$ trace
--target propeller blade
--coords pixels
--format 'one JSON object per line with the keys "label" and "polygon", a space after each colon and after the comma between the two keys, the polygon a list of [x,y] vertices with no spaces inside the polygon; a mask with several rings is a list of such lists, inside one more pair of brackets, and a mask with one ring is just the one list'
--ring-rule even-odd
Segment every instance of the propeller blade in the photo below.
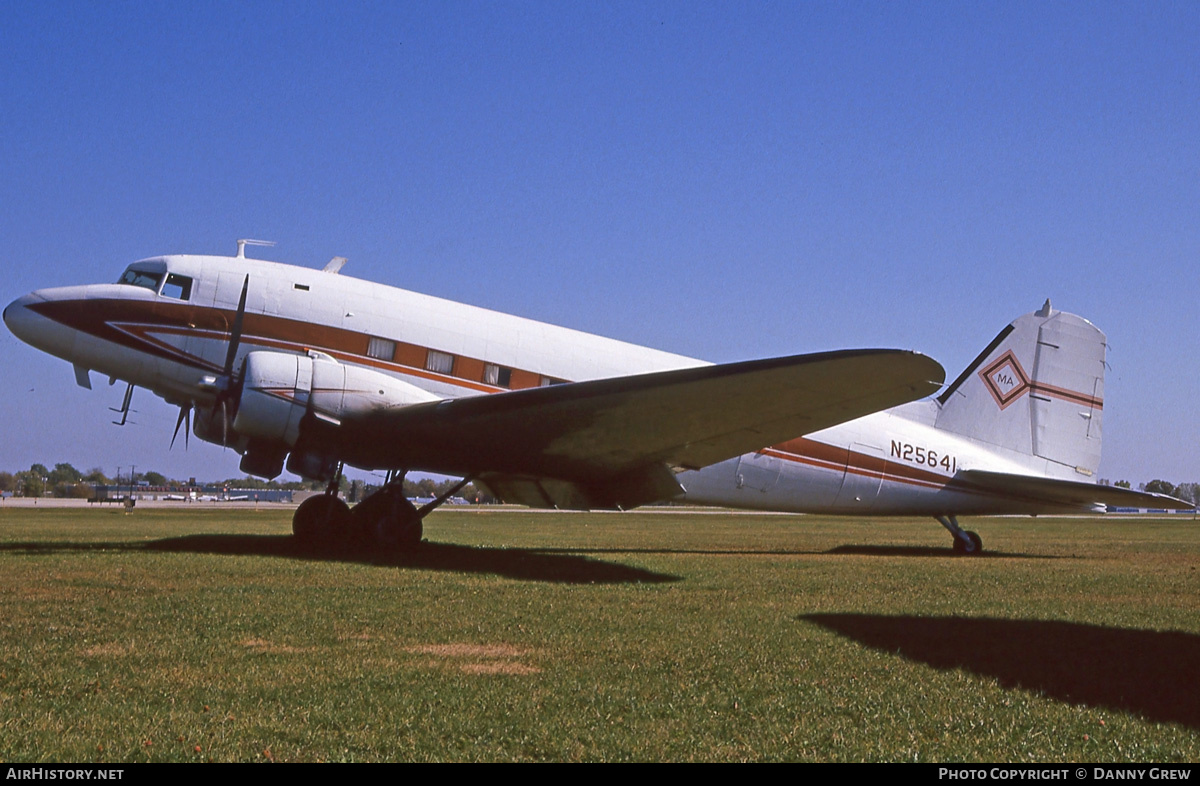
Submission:
{"label": "propeller blade", "polygon": [[235,316],[224,368],[224,375],[227,380],[231,379],[233,371],[233,366],[241,339],[248,289],[248,274],[244,280],[240,296],[238,308]]}
{"label": "propeller blade", "polygon": [[242,336],[249,281],[248,274],[244,279],[237,309],[233,323],[222,376],[211,411],[210,420],[220,411],[222,427],[222,447],[228,447],[228,402],[239,386],[239,380],[234,377],[234,365]]}
{"label": "propeller blade", "polygon": [[[184,423],[185,419],[189,421],[188,426],[190,432],[190,406],[181,406],[179,415],[176,423],[169,449],[173,449],[180,427]],[[187,445],[188,439],[187,431],[185,431],[185,450]]]}

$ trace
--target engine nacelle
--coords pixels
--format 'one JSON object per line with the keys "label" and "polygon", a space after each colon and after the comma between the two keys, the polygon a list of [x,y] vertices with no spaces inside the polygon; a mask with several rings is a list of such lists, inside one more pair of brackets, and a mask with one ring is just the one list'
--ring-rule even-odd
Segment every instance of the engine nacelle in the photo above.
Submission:
{"label": "engine nacelle", "polygon": [[221,409],[211,410],[204,406],[199,406],[194,409],[193,416],[193,432],[199,439],[216,445],[232,448],[239,453],[244,453],[247,445],[247,440],[236,433],[227,411]]}
{"label": "engine nacelle", "polygon": [[305,478],[328,481],[336,474],[338,467],[338,462],[337,458],[329,454],[321,452],[297,450],[292,452],[287,458],[287,467],[288,471]]}
{"label": "engine nacelle", "polygon": [[267,351],[253,351],[246,356],[242,378],[242,390],[233,424],[233,430],[253,441],[263,440],[295,447],[300,440],[302,421],[308,412],[328,424],[336,427],[347,416],[437,400],[437,396],[410,384],[373,370],[344,365],[321,353],[311,352],[306,356]]}

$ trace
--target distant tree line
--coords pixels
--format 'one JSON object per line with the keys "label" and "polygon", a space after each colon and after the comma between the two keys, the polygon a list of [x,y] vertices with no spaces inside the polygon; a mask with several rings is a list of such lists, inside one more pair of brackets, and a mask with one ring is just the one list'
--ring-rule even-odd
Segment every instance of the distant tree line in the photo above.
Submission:
{"label": "distant tree line", "polygon": [[[27,497],[89,498],[95,496],[97,486],[118,487],[143,486],[177,492],[194,487],[187,481],[171,479],[156,471],[136,472],[131,475],[123,474],[118,478],[108,476],[98,467],[83,473],[68,463],[55,464],[52,470],[43,464],[35,463],[29,469],[12,473],[0,470],[0,491]],[[252,490],[280,489],[297,491],[325,489],[325,484],[319,481],[266,481],[249,476],[209,482],[197,482],[195,486],[216,486]],[[406,478],[403,484],[405,494],[410,497],[438,497],[457,483],[456,479],[437,481],[427,477],[415,481]],[[342,477],[339,489],[345,494],[354,496],[359,500],[379,486],[351,480]],[[484,490],[469,484],[456,494],[471,502],[491,503],[497,501]]]}
{"label": "distant tree line", "polygon": [[[1175,485],[1168,481],[1160,479],[1156,479],[1146,483],[1139,484],[1138,489],[1147,492],[1167,495],[1190,502],[1195,505],[1200,505],[1200,483],[1183,483]],[[1121,480],[1111,483],[1114,487],[1132,489],[1132,484],[1126,480]],[[1110,485],[1110,480],[1101,479],[1099,484]]]}
{"label": "distant tree line", "polygon": [[95,484],[108,482],[103,472],[98,469],[83,473],[68,463],[57,463],[52,470],[39,463],[34,463],[29,469],[12,473],[0,471],[0,491],[26,496],[89,497]]}
{"label": "distant tree line", "polygon": [[1176,486],[1167,481],[1157,479],[1145,484],[1142,488],[1145,492],[1164,494],[1188,501],[1194,504],[1200,505],[1200,483],[1183,483]]}
{"label": "distant tree line", "polygon": [[[424,497],[440,497],[460,481],[452,478],[440,481],[436,481],[430,478],[424,478],[414,482],[406,478],[403,485],[404,492],[409,498]],[[455,496],[461,497],[471,503],[486,504],[493,504],[499,501],[483,487],[479,487],[469,483],[457,492]]]}

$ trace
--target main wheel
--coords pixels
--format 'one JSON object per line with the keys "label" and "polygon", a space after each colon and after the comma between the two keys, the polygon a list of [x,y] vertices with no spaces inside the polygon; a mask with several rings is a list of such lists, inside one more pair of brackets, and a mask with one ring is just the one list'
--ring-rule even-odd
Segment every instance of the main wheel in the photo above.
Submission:
{"label": "main wheel", "polygon": [[322,494],[305,500],[297,509],[293,517],[293,534],[301,544],[307,547],[329,547],[344,539],[349,521],[349,509],[345,502],[335,496]]}
{"label": "main wheel", "polygon": [[367,544],[382,551],[409,551],[418,547],[423,535],[423,528],[421,519],[412,503],[398,490],[385,488],[367,498],[352,510],[356,528]]}

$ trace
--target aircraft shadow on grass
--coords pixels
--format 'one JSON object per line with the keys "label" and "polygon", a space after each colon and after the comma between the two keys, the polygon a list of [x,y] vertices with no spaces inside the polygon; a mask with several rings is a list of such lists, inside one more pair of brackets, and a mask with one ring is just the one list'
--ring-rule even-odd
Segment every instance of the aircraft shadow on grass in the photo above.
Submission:
{"label": "aircraft shadow on grass", "polygon": [[[901,546],[848,544],[836,547],[819,553],[834,555],[882,556],[886,557],[939,557],[964,558],[949,547]],[[981,553],[970,556],[971,560],[1005,558],[1038,559],[1062,559],[1059,556],[986,550]]]}
{"label": "aircraft shadow on grass", "polygon": [[1151,722],[1169,722],[1200,729],[1200,693],[1195,690],[1195,675],[1200,672],[1200,636],[1190,633],[1114,628],[1058,621],[839,614],[811,614],[800,617],[867,646],[941,669],[961,669],[997,679],[1002,686],[1035,692],[1063,702],[1137,713]]}
{"label": "aircraft shadow on grass", "polygon": [[[258,535],[191,535],[142,543],[120,542],[25,542],[0,545],[0,552],[127,551],[148,550],[227,554],[253,554],[325,561],[335,561],[486,573],[490,572],[517,578],[573,583],[658,583],[678,581],[681,577],[596,561],[583,555],[639,554],[730,556],[789,556],[850,555],[888,557],[933,557],[963,559],[949,547],[844,545],[824,550],[794,549],[706,549],[702,548],[552,547],[533,549],[505,548],[480,548],[425,542],[418,553],[388,557],[357,551],[343,551],[330,554],[317,554],[305,549],[286,536]],[[1061,559],[1057,556],[1004,552],[985,552],[970,559],[1000,558]]]}
{"label": "aircraft shadow on grass", "polygon": [[666,583],[679,581],[680,577],[585,557],[553,553],[537,549],[476,547],[426,542],[414,553],[383,556],[360,550],[347,550],[334,553],[316,553],[299,545],[292,536],[262,535],[191,535],[144,542],[21,542],[0,545],[0,552],[22,553],[121,552],[155,551],[162,552],[269,556],[296,559],[353,563],[368,565],[499,575],[516,579],[571,584],[613,584]]}
{"label": "aircraft shadow on grass", "polygon": [[390,555],[380,555],[369,551],[349,550],[330,553],[316,553],[300,545],[291,536],[253,535],[189,535],[144,543],[144,549],[169,552],[275,556],[289,558],[469,573],[494,574],[517,579],[572,584],[605,584],[660,583],[679,581],[678,577],[624,565],[577,556],[552,554],[536,549],[480,547],[425,542],[415,552]]}
{"label": "aircraft shadow on grass", "polygon": [[[791,556],[848,555],[890,557],[937,557],[957,560],[965,558],[950,547],[844,545],[824,550],[796,549],[771,549],[633,548],[612,547],[598,548],[547,548],[538,550],[545,554],[557,553],[566,554],[642,554],[736,556]],[[973,560],[999,558],[1042,559],[1062,559],[1058,556],[994,551],[986,551],[968,558]]]}

